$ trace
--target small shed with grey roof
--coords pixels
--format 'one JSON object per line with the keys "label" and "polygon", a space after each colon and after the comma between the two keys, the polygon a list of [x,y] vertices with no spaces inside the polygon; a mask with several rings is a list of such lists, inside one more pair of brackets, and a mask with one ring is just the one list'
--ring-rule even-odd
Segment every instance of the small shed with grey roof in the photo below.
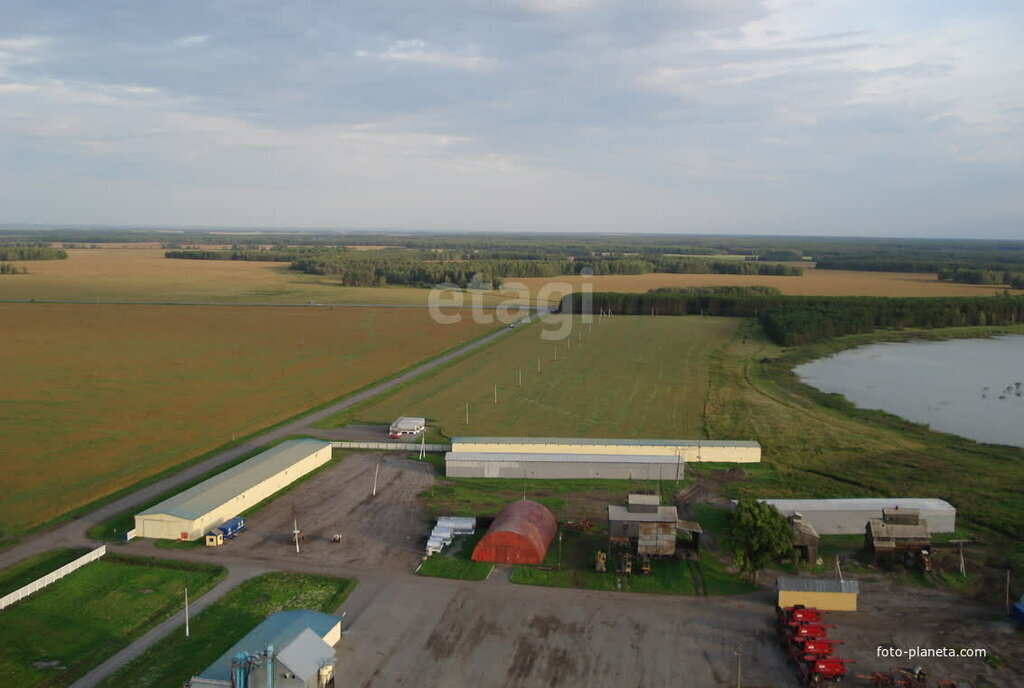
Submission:
{"label": "small shed with grey roof", "polygon": [[330,442],[312,439],[298,439],[284,442],[135,515],[136,536],[162,539],[193,540],[257,504],[303,476],[328,462],[332,456],[332,446]]}
{"label": "small shed with grey roof", "polygon": [[679,526],[677,507],[661,505],[659,497],[655,495],[630,494],[627,498],[627,506],[610,504],[607,508],[609,537],[612,542],[624,545],[631,545],[635,543],[638,555],[671,556],[676,550],[677,531]]}
{"label": "small shed with grey roof", "polygon": [[833,611],[856,611],[859,586],[858,581],[827,578],[781,577],[777,579],[778,607],[783,608],[799,605]]}

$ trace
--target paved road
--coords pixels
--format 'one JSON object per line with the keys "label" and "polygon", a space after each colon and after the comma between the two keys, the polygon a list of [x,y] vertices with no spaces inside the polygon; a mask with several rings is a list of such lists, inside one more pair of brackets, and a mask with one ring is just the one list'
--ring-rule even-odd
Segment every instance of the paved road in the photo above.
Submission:
{"label": "paved road", "polygon": [[489,335],[464,345],[435,359],[417,366],[394,378],[360,391],[324,408],[305,415],[186,468],[166,478],[135,491],[68,522],[27,538],[18,544],[0,552],[0,568],[9,566],[27,557],[61,546],[77,545],[86,540],[86,532],[89,528],[133,507],[140,505],[175,487],[183,484],[270,442],[291,435],[308,433],[312,424],[394,388],[506,335],[515,330],[503,327]]}
{"label": "paved road", "polygon": [[[182,610],[153,628],[124,649],[114,655],[72,684],[69,688],[92,688],[123,665],[140,655],[173,630],[184,624],[184,611]],[[228,575],[212,589],[190,604],[190,618],[221,598],[239,584],[269,570],[259,565],[234,563],[229,569]]]}

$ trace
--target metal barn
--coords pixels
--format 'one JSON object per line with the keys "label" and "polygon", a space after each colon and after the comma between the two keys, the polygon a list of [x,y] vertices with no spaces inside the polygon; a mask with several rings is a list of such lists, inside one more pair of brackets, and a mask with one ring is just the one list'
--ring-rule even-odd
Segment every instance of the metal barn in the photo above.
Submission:
{"label": "metal barn", "polygon": [[332,456],[332,446],[330,442],[312,439],[298,439],[284,442],[166,500],[135,515],[135,536],[140,537],[179,540],[194,540],[260,502],[330,460]]}
{"label": "metal barn", "polygon": [[477,544],[471,556],[473,561],[489,562],[507,564],[541,564],[554,537],[557,529],[555,518],[548,509],[539,503],[528,500],[520,500],[506,505],[498,514],[485,535]]}
{"label": "metal barn", "polygon": [[680,462],[699,462],[703,461],[748,463],[761,461],[761,448],[759,443],[750,441],[630,439],[496,437],[454,437],[452,441],[452,451],[458,453],[503,454],[554,454],[565,455],[574,454],[607,455],[663,456],[674,457]]}
{"label": "metal barn", "polygon": [[684,464],[677,456],[665,455],[634,455],[531,453],[485,453],[452,451],[445,455],[446,475],[450,477],[517,478],[546,479],[591,479],[680,480],[684,474]]}
{"label": "metal barn", "polygon": [[932,498],[855,498],[850,499],[765,499],[761,501],[774,505],[784,516],[789,517],[799,514],[803,522],[811,525],[819,535],[844,534],[863,534],[869,520],[882,518],[884,509],[917,509],[921,519],[926,520],[930,531],[934,533],[952,533],[956,526],[956,509],[945,500]]}

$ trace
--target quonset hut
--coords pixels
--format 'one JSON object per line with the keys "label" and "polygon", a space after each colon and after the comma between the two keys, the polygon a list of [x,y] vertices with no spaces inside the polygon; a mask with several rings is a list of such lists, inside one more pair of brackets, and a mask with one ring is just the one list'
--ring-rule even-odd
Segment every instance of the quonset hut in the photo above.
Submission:
{"label": "quonset hut", "polygon": [[528,500],[520,500],[506,505],[499,513],[484,536],[475,547],[471,557],[473,561],[509,564],[541,564],[554,537],[557,529],[555,518],[548,509],[539,503]]}

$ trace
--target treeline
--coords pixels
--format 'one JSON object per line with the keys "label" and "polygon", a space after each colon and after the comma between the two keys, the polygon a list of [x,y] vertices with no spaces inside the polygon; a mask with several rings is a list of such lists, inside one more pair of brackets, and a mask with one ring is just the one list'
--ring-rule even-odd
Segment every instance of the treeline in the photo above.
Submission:
{"label": "treeline", "polygon": [[290,262],[296,260],[301,254],[301,250],[292,249],[262,250],[249,250],[184,249],[165,251],[164,258],[175,259],[203,260],[254,261],[277,262]]}
{"label": "treeline", "polygon": [[1001,252],[985,251],[983,252],[935,252],[928,254],[819,257],[816,263],[817,269],[925,273],[940,273],[960,269],[994,271],[1024,271],[1024,251],[1009,251]]}
{"label": "treeline", "polygon": [[982,269],[978,268],[953,267],[938,270],[938,279],[961,283],[987,285],[1007,285],[1015,289],[1024,289],[1024,271]]}
{"label": "treeline", "polygon": [[53,248],[48,246],[22,245],[0,245],[0,261],[62,260],[67,258],[67,253],[62,249]]}
{"label": "treeline", "polygon": [[20,267],[13,264],[12,263],[0,262],[0,274],[27,274],[28,270],[24,267]]}
{"label": "treeline", "polygon": [[[914,298],[795,296],[772,294],[740,293],[703,294],[660,291],[634,294],[612,293],[595,293],[590,296],[594,312],[610,311],[614,315],[707,315],[757,318],[768,336],[779,345],[792,346],[821,341],[843,335],[869,332],[877,329],[930,328],[964,326],[1009,325],[1024,322],[1024,296]],[[562,300],[562,312],[581,312],[585,295],[575,292]]]}

